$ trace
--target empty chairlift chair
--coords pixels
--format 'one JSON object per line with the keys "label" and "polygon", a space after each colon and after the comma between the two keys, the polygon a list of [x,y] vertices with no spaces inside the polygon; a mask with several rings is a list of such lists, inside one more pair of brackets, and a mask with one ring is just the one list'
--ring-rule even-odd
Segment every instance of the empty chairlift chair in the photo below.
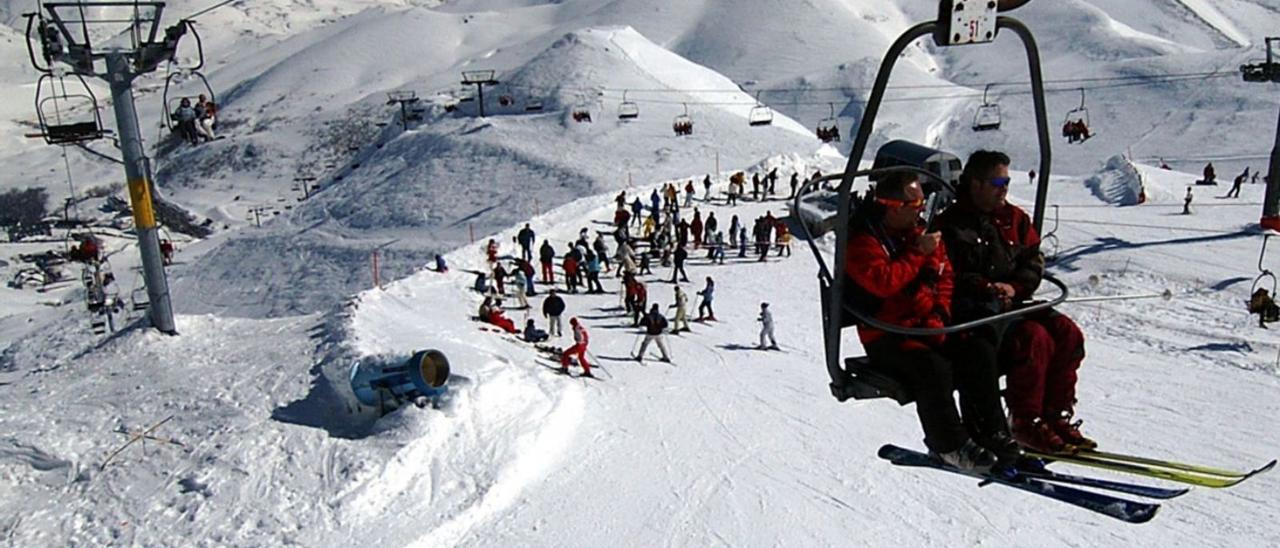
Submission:
{"label": "empty chairlift chair", "polygon": [[988,84],[984,89],[982,104],[978,108],[975,115],[972,127],[973,131],[987,131],[1000,129],[1001,123],[1001,114],[999,105],[989,100],[989,90],[992,84]]}
{"label": "empty chairlift chair", "polygon": [[630,120],[638,118],[639,112],[639,106],[634,102],[628,101],[626,95],[626,91],[624,91],[623,99],[618,108],[618,120]]}
{"label": "empty chairlift chair", "polygon": [[760,126],[767,126],[772,124],[773,118],[773,110],[759,101],[759,92],[756,93],[756,104],[751,110],[748,117],[749,125],[753,127]]}
{"label": "empty chairlift chair", "polygon": [[37,82],[36,108],[42,135],[47,143],[58,145],[71,144],[95,140],[103,137],[107,131],[103,129],[99,107],[94,94],[82,77],[74,74],[70,75],[43,74]]}

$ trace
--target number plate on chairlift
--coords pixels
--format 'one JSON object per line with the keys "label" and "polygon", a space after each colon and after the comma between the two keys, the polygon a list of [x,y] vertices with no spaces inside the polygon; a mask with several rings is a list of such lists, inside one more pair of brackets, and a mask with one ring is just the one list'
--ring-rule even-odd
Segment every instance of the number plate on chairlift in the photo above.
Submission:
{"label": "number plate on chairlift", "polygon": [[996,34],[997,4],[995,0],[944,0],[941,4],[939,22],[943,25],[940,45],[959,45],[992,42]]}

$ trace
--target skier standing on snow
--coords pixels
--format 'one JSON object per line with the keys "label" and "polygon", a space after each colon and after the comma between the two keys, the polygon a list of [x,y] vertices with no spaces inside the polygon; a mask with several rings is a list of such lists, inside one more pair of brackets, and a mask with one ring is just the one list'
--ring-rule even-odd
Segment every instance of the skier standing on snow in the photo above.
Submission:
{"label": "skier standing on snow", "polygon": [[685,191],[685,200],[684,207],[691,207],[695,193],[695,188],[693,184],[693,180],[691,178],[687,183],[684,189]]}
{"label": "skier standing on snow", "polygon": [[436,268],[436,272],[441,273],[447,273],[448,269],[446,261],[443,255],[437,254],[435,258]]}
{"label": "skier standing on snow", "polygon": [[731,223],[729,229],[729,243],[730,247],[736,247],[738,239],[738,232],[741,225],[736,214],[731,217]]}
{"label": "skier standing on snow", "polygon": [[655,303],[640,322],[641,326],[645,328],[644,339],[635,358],[637,362],[642,362],[646,351],[651,342],[656,342],[662,356],[661,361],[666,362],[671,361],[662,336],[669,323],[659,309],[659,305]]}
{"label": "skier standing on snow", "polygon": [[704,222],[704,240],[710,240],[713,233],[718,229],[718,221],[715,217],[714,212],[709,212],[707,217]]}
{"label": "skier standing on snow", "polygon": [[[875,300],[874,315],[881,322],[908,327],[941,328],[949,315],[953,276],[939,233],[925,233],[918,220],[926,202],[916,174],[898,170],[882,177],[875,187],[873,202],[852,221],[845,267],[855,299],[860,291],[867,300]],[[966,470],[987,471],[997,462],[994,454],[971,440],[952,396],[955,388],[960,386],[966,412],[1003,419],[994,357],[951,361],[942,353],[946,336],[909,337],[888,333],[864,324],[857,325],[858,336],[871,362],[884,370],[893,372],[916,397],[916,406],[928,449],[946,464]]]}
{"label": "skier standing on snow", "polygon": [[[767,302],[761,303],[761,310],[760,315],[757,320],[762,323],[759,348],[762,349],[770,349],[777,350],[779,347],[774,336],[774,327],[773,318]],[[766,347],[766,336],[770,344]]]}
{"label": "skier standing on snow", "polygon": [[678,284],[675,288],[675,303],[671,307],[676,309],[674,319],[672,323],[672,333],[678,333],[682,331],[690,331],[687,316],[687,296]]}
{"label": "skier standing on snow", "polygon": [[1182,212],[1183,215],[1187,215],[1191,214],[1190,206],[1193,200],[1193,196],[1192,187],[1188,185],[1184,200],[1184,208]]}
{"label": "skier standing on snow", "polygon": [[[960,179],[961,183],[956,202],[937,218],[937,225],[944,235],[948,255],[955,270],[955,290],[952,309],[953,322],[960,323],[1011,310],[1032,297],[1042,282],[1045,263],[1039,236],[1029,215],[1007,201],[1010,157],[1000,152],[980,150],[970,155]],[[1072,448],[1093,449],[1097,444],[1085,437],[1071,420],[1076,399],[1077,371],[1085,355],[1083,333],[1070,318],[1052,309],[1021,316],[1010,324],[985,327],[951,336],[959,343],[968,345],[961,355],[996,353],[1008,374],[1006,397],[1012,422],[1012,436],[1019,444],[1042,452],[1057,453]],[[1005,421],[1001,418],[975,424],[979,432],[992,436],[1005,436]],[[998,448],[986,443],[987,447],[1000,454]]]}
{"label": "skier standing on snow", "polygon": [[566,282],[566,289],[568,293],[577,293],[578,281],[578,273],[579,265],[575,252],[572,250],[564,255],[563,262],[563,266]]}
{"label": "skier standing on snow", "polygon": [[585,264],[587,293],[592,294],[597,294],[604,293],[599,277],[601,266],[598,258],[593,251],[587,251]]}
{"label": "skier standing on snow", "polygon": [[608,259],[609,255],[607,244],[604,240],[602,234],[597,234],[592,247],[600,261],[604,271],[606,273],[611,271],[610,264]]}
{"label": "skier standing on snow", "polygon": [[594,377],[590,370],[590,366],[586,359],[585,354],[587,350],[589,339],[588,334],[584,326],[579,321],[577,317],[569,319],[574,339],[574,344],[563,352],[561,356],[561,373],[568,374],[568,368],[571,357],[575,357],[583,370],[582,376],[587,377]]}
{"label": "skier standing on snow", "polygon": [[643,203],[638,195],[631,204],[631,217],[639,227],[643,222]]}
{"label": "skier standing on snow", "polygon": [[527,261],[532,261],[533,254],[532,250],[535,239],[535,233],[527,222],[524,227],[518,232],[517,236],[518,242],[521,247],[521,257]]}
{"label": "skier standing on snow", "polygon": [[703,238],[703,230],[704,226],[701,214],[695,206],[693,220],[689,225],[692,235],[695,249],[701,247]]}
{"label": "skier standing on snow", "polygon": [[714,295],[715,285],[712,278],[709,275],[706,279],[706,285],[703,290],[696,292],[703,297],[698,308],[698,316],[694,321],[705,321],[704,320],[716,321],[712,304]]}
{"label": "skier standing on snow", "polygon": [[689,280],[685,271],[684,264],[688,257],[688,253],[684,246],[680,245],[676,250],[674,254],[674,263],[671,283],[677,283],[677,279],[678,277],[687,283]]}
{"label": "skier standing on snow", "polygon": [[528,309],[529,305],[526,294],[527,280],[525,273],[522,269],[516,267],[514,275],[514,281],[515,283],[513,288],[516,299],[520,309]]}
{"label": "skier standing on snow", "polygon": [[548,329],[550,334],[554,336],[562,336],[561,316],[565,310],[565,303],[555,289],[551,289],[548,296],[543,300],[542,310],[543,316],[548,319],[549,325]]}
{"label": "skier standing on snow", "polygon": [[544,240],[544,242],[540,248],[540,253],[541,273],[544,283],[554,283],[554,268],[555,252],[553,247],[548,240]]}
{"label": "skier standing on snow", "polygon": [[793,172],[793,173],[790,179],[790,193],[788,199],[794,198],[796,193],[799,182],[798,176],[799,178],[798,172]]}
{"label": "skier standing on snow", "polygon": [[747,245],[748,243],[746,227],[744,226],[739,227],[738,240],[738,249],[739,251],[738,258],[746,258]]}

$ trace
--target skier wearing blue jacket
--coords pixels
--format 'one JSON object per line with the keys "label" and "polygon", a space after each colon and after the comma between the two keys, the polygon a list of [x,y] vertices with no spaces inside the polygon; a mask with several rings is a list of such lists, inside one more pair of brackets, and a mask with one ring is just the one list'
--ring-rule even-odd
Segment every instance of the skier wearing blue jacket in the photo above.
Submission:
{"label": "skier wearing blue jacket", "polygon": [[705,321],[704,320],[716,321],[712,305],[715,287],[715,283],[709,275],[706,279],[706,285],[703,290],[696,292],[703,297],[698,309],[699,316],[694,321]]}

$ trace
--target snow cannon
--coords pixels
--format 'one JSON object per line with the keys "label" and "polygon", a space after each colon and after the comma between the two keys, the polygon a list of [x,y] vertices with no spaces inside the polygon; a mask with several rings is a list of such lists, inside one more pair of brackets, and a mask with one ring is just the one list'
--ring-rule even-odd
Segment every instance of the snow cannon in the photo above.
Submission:
{"label": "snow cannon", "polygon": [[376,406],[382,411],[390,402],[397,406],[410,401],[421,408],[431,402],[434,407],[438,407],[439,400],[446,392],[450,371],[448,359],[442,352],[435,350],[423,350],[415,353],[406,361],[388,363],[378,360],[358,361],[352,365],[350,376],[351,388],[358,401],[365,405]]}

